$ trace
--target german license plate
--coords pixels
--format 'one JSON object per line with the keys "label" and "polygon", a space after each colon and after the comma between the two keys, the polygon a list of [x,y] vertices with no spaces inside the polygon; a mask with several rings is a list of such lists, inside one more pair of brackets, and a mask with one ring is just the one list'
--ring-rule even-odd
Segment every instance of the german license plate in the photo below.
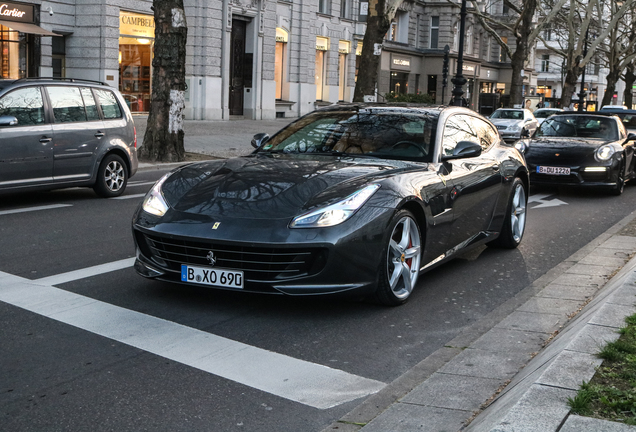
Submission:
{"label": "german license plate", "polygon": [[570,175],[570,168],[562,167],[539,166],[538,167],[537,165],[536,171],[537,173],[555,175]]}
{"label": "german license plate", "polygon": [[243,289],[243,272],[220,268],[200,267],[181,264],[181,281],[191,283],[195,283],[207,285]]}

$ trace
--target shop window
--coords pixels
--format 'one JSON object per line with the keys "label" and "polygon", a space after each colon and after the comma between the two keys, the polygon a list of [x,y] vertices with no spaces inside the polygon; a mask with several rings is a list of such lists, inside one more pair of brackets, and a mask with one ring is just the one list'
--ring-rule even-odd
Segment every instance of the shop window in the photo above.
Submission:
{"label": "shop window", "polygon": [[326,68],[327,66],[326,55],[329,45],[329,39],[322,37],[316,37],[316,46],[315,69],[316,100],[322,101],[324,96],[324,88],[326,84]]}
{"label": "shop window", "polygon": [[400,72],[391,72],[390,87],[390,91],[395,93],[404,94],[408,94],[408,78],[409,74]]}
{"label": "shop window", "polygon": [[120,11],[119,65],[120,73],[119,80],[120,90],[130,110],[134,112],[141,112],[148,111],[150,103],[152,74],[152,62],[155,24],[153,16]]}
{"label": "shop window", "polygon": [[18,126],[24,126],[35,125],[44,123],[44,109],[41,91],[39,87],[28,87],[15,90],[3,96],[0,100],[0,116],[14,116],[18,121]]}
{"label": "shop window", "polygon": [[[431,96],[435,102],[436,99],[437,81],[437,75],[428,75],[427,82],[427,94]],[[444,103],[444,101],[441,102]]]}
{"label": "shop window", "polygon": [[350,41],[339,41],[339,62],[338,66],[339,92],[339,101],[344,101],[345,95],[346,82],[347,72],[347,62],[348,54],[350,51]]}
{"label": "shop window", "polygon": [[0,25],[0,49],[1,55],[0,66],[3,79],[17,79],[27,77],[27,34],[13,30],[3,25]]}
{"label": "shop window", "polygon": [[288,33],[284,30],[280,28],[276,28],[276,35],[275,58],[275,71],[276,93],[276,100],[282,100],[283,96],[283,87],[285,74],[287,65],[286,64],[286,50],[288,39]]}

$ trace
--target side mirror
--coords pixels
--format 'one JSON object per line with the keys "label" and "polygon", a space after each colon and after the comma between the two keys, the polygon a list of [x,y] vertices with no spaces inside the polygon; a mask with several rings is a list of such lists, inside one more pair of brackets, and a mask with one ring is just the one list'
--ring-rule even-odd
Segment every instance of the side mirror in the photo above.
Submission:
{"label": "side mirror", "polygon": [[8,115],[2,115],[4,116],[0,116],[0,126],[14,126],[18,124],[18,121],[16,117]]}
{"label": "side mirror", "polygon": [[524,130],[521,135],[520,137],[523,139],[524,138],[529,138],[531,136],[531,132],[528,130]]}
{"label": "side mirror", "polygon": [[257,133],[259,134],[255,134],[251,142],[251,145],[255,148],[259,148],[269,140],[270,136],[266,133]]}
{"label": "side mirror", "polygon": [[[628,132],[627,140],[629,141],[636,140],[636,133],[634,133],[630,132],[629,134]],[[0,119],[1,121],[1,116]]]}
{"label": "side mirror", "polygon": [[453,150],[453,155],[445,155],[441,157],[442,161],[467,158],[480,156],[482,151],[482,147],[478,144],[470,141],[459,141]]}

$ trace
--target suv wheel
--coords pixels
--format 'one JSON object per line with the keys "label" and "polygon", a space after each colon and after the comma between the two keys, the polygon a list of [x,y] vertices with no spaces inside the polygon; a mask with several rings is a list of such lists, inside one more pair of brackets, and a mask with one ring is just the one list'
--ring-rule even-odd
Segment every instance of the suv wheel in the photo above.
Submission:
{"label": "suv wheel", "polygon": [[98,195],[105,198],[120,196],[124,191],[127,185],[128,175],[127,168],[122,158],[114,154],[110,154],[103,159],[98,170],[96,182],[93,188]]}

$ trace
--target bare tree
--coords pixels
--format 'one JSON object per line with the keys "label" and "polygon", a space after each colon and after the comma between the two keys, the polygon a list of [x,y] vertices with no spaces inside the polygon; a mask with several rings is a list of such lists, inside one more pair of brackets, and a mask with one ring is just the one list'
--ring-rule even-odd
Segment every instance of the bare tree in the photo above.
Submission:
{"label": "bare tree", "polygon": [[169,162],[185,160],[183,120],[183,111],[185,107],[185,92],[186,88],[185,73],[185,65],[187,29],[183,0],[154,0],[153,5],[155,24],[155,34],[154,57],[152,62],[153,70],[151,101],[147,126],[139,156],[140,160]]}
{"label": "bare tree", "polygon": [[[474,12],[483,28],[487,31],[507,54],[511,60],[512,74],[510,92],[510,104],[523,104],[523,79],[522,72],[525,68],[530,52],[533,47],[540,32],[556,16],[560,9],[568,0],[556,0],[553,6],[538,23],[534,21],[535,13],[543,11],[538,0],[525,0],[521,1],[505,0],[500,2],[508,8],[508,17],[491,13],[490,8],[500,1],[488,2],[483,11],[477,0],[471,0],[474,8]],[[503,30],[515,38],[514,51],[501,35]]]}
{"label": "bare tree", "polygon": [[370,0],[368,3],[368,10],[367,25],[363,41],[363,45],[360,60],[359,70],[353,100],[355,102],[362,102],[365,95],[375,95],[378,76],[378,69],[380,56],[374,54],[375,49],[381,45],[395,15],[399,6],[404,0]]}

